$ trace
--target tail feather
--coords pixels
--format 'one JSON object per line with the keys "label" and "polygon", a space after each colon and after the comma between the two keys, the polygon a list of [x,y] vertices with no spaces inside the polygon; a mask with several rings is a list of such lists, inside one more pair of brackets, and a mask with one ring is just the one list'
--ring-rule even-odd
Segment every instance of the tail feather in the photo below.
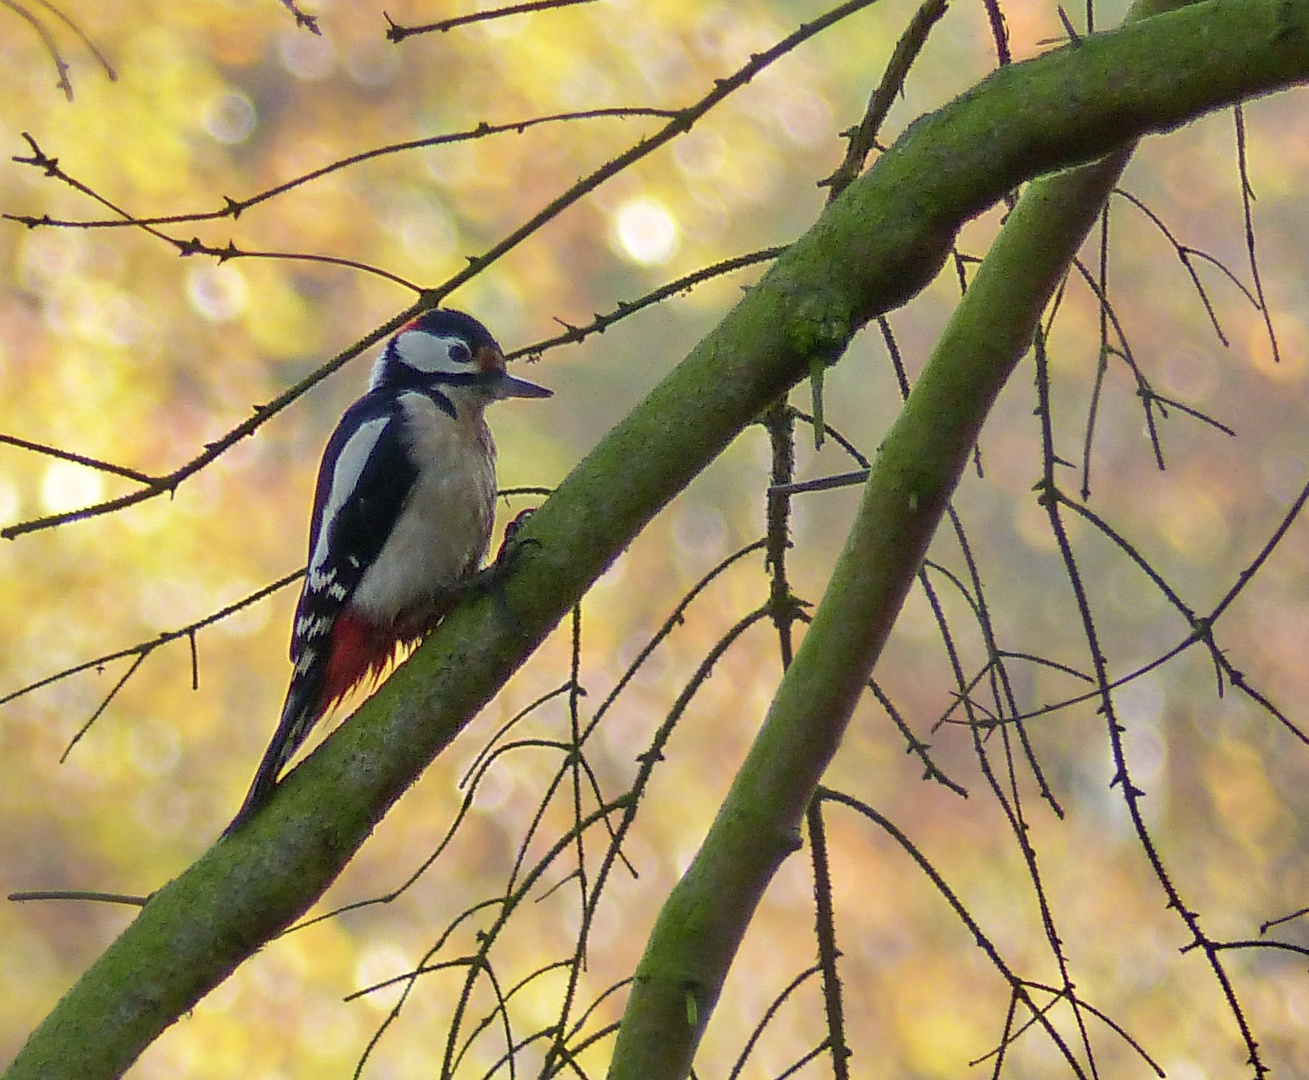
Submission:
{"label": "tail feather", "polygon": [[347,612],[336,620],[324,648],[308,647],[300,654],[277,729],[258,768],[252,785],[241,807],[222,835],[230,835],[239,829],[267,803],[277,785],[278,777],[318,721],[328,710],[368,676],[379,677],[394,653],[396,638],[393,628],[380,628],[353,612]]}
{"label": "tail feather", "polygon": [[322,700],[322,687],[327,665],[320,662],[312,664],[302,677],[299,673],[293,678],[277,729],[261,761],[246,797],[236,815],[222,835],[227,836],[241,828],[268,800],[276,786],[278,776],[308,734],[313,725],[326,709],[328,703]]}

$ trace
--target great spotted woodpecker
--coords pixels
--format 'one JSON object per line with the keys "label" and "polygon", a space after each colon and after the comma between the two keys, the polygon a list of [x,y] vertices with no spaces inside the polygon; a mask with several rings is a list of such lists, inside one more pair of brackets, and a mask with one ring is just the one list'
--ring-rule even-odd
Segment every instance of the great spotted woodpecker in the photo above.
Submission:
{"label": "great spotted woodpecker", "polygon": [[368,676],[379,676],[399,645],[417,641],[433,628],[451,605],[458,590],[481,566],[491,538],[496,490],[495,447],[483,415],[487,404],[509,397],[543,398],[552,391],[506,373],[503,352],[483,324],[461,312],[437,309],[419,316],[391,338],[375,362],[367,393],[348,408],[328,442],[319,471],[310,528],[308,569],[295,615],[290,650],[294,669],[280,721],[244,802],[226,833],[234,832],[268,800],[284,767],[322,714]]}

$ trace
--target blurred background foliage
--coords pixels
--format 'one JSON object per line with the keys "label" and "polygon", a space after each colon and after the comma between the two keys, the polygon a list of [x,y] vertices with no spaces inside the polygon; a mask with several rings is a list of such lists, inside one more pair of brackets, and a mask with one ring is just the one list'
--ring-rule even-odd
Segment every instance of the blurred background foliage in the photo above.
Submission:
{"label": "blurred background foliage", "polygon": [[[602,106],[681,107],[825,6],[813,0],[610,0],[389,42],[380,3],[317,3],[323,35],[306,33],[275,0],[109,3],[59,6],[113,64],[115,82],[56,17],[34,8],[66,54],[75,100],[65,101],[43,42],[10,8],[0,11],[0,211],[65,219],[102,217],[89,198],[20,163],[26,131],[75,178],[137,216],[209,212],[344,157],[396,141]],[[0,226],[0,432],[151,473],[166,473],[411,300],[414,293],[384,276],[303,259],[187,257],[141,230],[27,228]],[[1203,613],[1256,555],[1309,476],[1306,430],[1306,125],[1302,93],[1251,104],[1246,132],[1262,278],[1281,352],[1275,364],[1261,313],[1212,265],[1199,268],[1230,346],[1222,345],[1169,240],[1127,201],[1112,203],[1110,297],[1156,390],[1231,425],[1234,439],[1174,409],[1160,427],[1168,470],[1157,469],[1133,379],[1110,362],[1091,461],[1092,503]],[[286,681],[292,588],[198,633],[198,691],[185,639],[152,653],[62,765],[60,755],[131,661],[121,660],[10,701],[0,711],[0,888],[150,892],[211,844],[236,807],[273,726]],[[511,349],[537,342],[702,265],[794,238],[816,218],[832,168],[914,6],[885,0],[789,55],[677,141],[601,187],[454,295]],[[326,434],[366,376],[360,359],[165,498],[0,545],[0,694],[200,618],[301,566],[312,479]],[[395,902],[324,921],[272,943],[150,1049],[133,1077],[349,1077],[397,991],[343,997],[413,968],[461,910],[500,891],[559,754],[523,749],[498,758],[450,850]],[[1066,816],[1057,820],[1020,768],[1027,818],[1076,985],[1179,1080],[1247,1074],[1231,1014],[1148,869],[1115,789],[1103,720],[1081,704],[1030,721],[1034,748]],[[1256,938],[1261,923],[1309,904],[1307,748],[1236,690],[1217,696],[1212,663],[1195,649],[1119,691],[1129,756],[1163,855],[1183,895],[1217,939]],[[226,219],[164,227],[174,237],[252,251],[319,254],[369,264],[424,287],[436,284],[660,121],[597,117],[376,157]],[[852,1066],[861,1077],[961,1076],[1001,1038],[1009,990],[907,855],[865,822],[833,806],[827,814]],[[956,693],[928,601],[913,595],[876,677],[967,800],[921,778],[921,765],[870,697],[827,779],[890,816],[938,867],[1015,969],[1036,980],[1059,982],[1018,846],[980,776],[970,733],[950,709]],[[640,877],[617,871],[593,931],[583,1002],[631,971],[666,890],[691,857],[768,703],[779,672],[777,641],[761,623],[722,660],[675,733],[625,851]],[[718,279],[541,359],[530,375],[558,392],[549,402],[496,409],[502,485],[551,485],[712,325],[757,270]],[[768,440],[752,430],[656,521],[584,601],[582,717],[603,698],[687,589],[724,556],[762,535]],[[1088,669],[1069,589],[1033,486],[1042,466],[1029,367],[1002,397],[958,500],[1004,646]],[[461,775],[490,734],[529,702],[568,681],[571,638],[564,626],[398,807],[327,897],[323,910],[395,888],[431,854],[459,808]],[[1250,282],[1232,116],[1224,113],[1143,145],[1124,181],[1178,236]],[[607,716],[589,754],[603,789],[617,794],[691,672],[725,630],[768,596],[759,554],[713,583]],[[107,904],[0,903],[0,1061],[5,1059],[132,913]],[[750,933],[697,1062],[699,1076],[725,1076],[766,1007],[814,957],[808,860],[786,863]],[[1297,523],[1216,632],[1237,667],[1304,726],[1309,538]],[[1189,629],[1119,552],[1085,526],[1074,535],[1115,673],[1130,671],[1184,640]],[[1224,953],[1267,1061],[1279,1075],[1309,1075],[1309,986],[1303,958],[1265,951]],[[996,63],[981,4],[957,2],[939,25],[892,111],[884,138],[984,76]],[[131,481],[12,446],[0,446],[0,525],[71,509],[134,489]],[[1076,280],[1064,296],[1051,338],[1060,454],[1077,465],[1098,357],[1099,306]],[[899,392],[873,327],[827,377],[827,420],[869,455],[894,413]],[[423,975],[364,1070],[379,1077],[434,1073],[463,971]],[[499,955],[506,985],[569,953],[577,925],[577,890],[561,864],[516,917]],[[849,489],[796,497],[792,570],[798,594],[816,602],[857,496]],[[774,1076],[824,1037],[814,980],[777,1012],[742,1075]],[[911,373],[921,365],[959,290],[953,269],[891,321]],[[1018,59],[1063,33],[1050,0],[1015,0],[1003,6]],[[1084,689],[1069,673],[1015,662],[1019,707],[1031,710]],[[563,982],[548,975],[514,997],[513,1017],[525,1032],[551,1023]],[[1043,1076],[1064,1067],[1046,1036],[1031,1032],[1009,1050],[1008,1075]],[[1148,1076],[1152,1070],[1120,1038],[1091,1023],[1101,1075]],[[986,657],[957,590],[936,581],[971,675]],[[838,446],[800,436],[801,477],[850,468]],[[385,10],[402,25],[462,14],[472,5],[394,2]],[[566,697],[534,713],[527,732],[566,738]],[[480,1077],[502,1053],[494,1031],[475,1041],[462,1072]],[[967,227],[959,249],[980,257],[1000,218],[994,211]],[[569,827],[570,796],[551,805],[532,855]],[[474,918],[434,960],[472,949]],[[959,571],[958,546],[942,537],[932,557]],[[1303,920],[1278,928],[1280,939],[1309,945]],[[621,992],[596,1011],[595,1025],[617,1018]],[[579,1060],[601,1070],[604,1045]]]}

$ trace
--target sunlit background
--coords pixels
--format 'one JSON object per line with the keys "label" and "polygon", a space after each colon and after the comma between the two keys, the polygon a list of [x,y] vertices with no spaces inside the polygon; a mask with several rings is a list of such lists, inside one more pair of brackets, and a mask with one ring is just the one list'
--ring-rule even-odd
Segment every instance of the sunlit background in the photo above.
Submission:
{"label": "sunlit background", "polygon": [[[84,221],[116,214],[29,164],[25,132],[70,175],[116,206],[141,217],[207,212],[380,145],[572,111],[686,105],[825,6],[817,2],[608,0],[388,43],[381,3],[316,3],[324,34],[309,35],[277,1],[105,4],[59,5],[117,72],[113,82],[63,22],[41,15],[68,62],[74,99],[67,102],[42,39],[10,9],[0,9],[0,212]],[[306,184],[230,219],[160,225],[170,236],[248,252],[327,255],[387,272],[277,257],[191,258],[140,229],[0,228],[0,433],[152,474],[168,473],[414,298],[399,280],[432,287],[662,121],[608,117],[561,122],[377,157]],[[1235,439],[1173,407],[1160,429],[1168,470],[1155,464],[1135,383],[1116,359],[1107,374],[1091,464],[1091,505],[1138,545],[1198,613],[1210,610],[1262,547],[1309,476],[1304,393],[1307,303],[1305,97],[1295,92],[1249,106],[1247,140],[1260,270],[1282,356],[1274,363],[1263,317],[1213,263],[1196,262],[1229,345],[1222,344],[1170,240],[1127,200],[1113,202],[1110,299],[1155,390],[1230,425]],[[198,690],[185,638],[150,654],[61,764],[61,755],[133,662],[123,658],[0,706],[0,892],[77,888],[145,895],[210,846],[236,808],[274,725],[287,679],[292,587],[197,633]],[[507,350],[532,345],[704,265],[796,238],[822,209],[823,189],[914,5],[885,0],[800,47],[660,152],[607,182],[450,298],[489,325]],[[326,435],[367,375],[363,356],[164,498],[0,544],[0,697],[74,665],[186,626],[302,566],[312,479]],[[500,891],[559,756],[523,750],[498,759],[451,849],[402,897],[289,935],[265,948],[147,1052],[132,1077],[350,1077],[397,992],[344,997],[416,966],[459,912]],[[1025,811],[1076,986],[1179,1080],[1250,1075],[1230,1011],[1148,869],[1115,788],[1102,717],[1085,704],[1030,722],[1035,749],[1065,817],[1058,821],[1019,765]],[[1232,686],[1218,696],[1212,662],[1194,649],[1119,692],[1130,763],[1173,880],[1218,940],[1253,939],[1261,923],[1309,904],[1307,748]],[[867,822],[829,808],[836,910],[853,1072],[862,1077],[988,1075],[1003,1029],[1009,989],[907,854]],[[916,592],[876,676],[967,801],[930,782],[876,702],[862,704],[828,780],[889,814],[939,868],[1016,971],[1059,983],[1019,850],[980,774],[965,726],[934,728],[956,694],[930,605]],[[767,706],[780,671],[776,639],[760,624],[718,666],[675,733],[626,851],[639,879],[619,867],[593,933],[582,1008],[633,967],[663,896],[692,855]],[[553,485],[732,304],[758,269],[716,279],[538,361],[527,374],[557,391],[549,402],[509,402],[493,410],[502,486]],[[768,440],[754,428],[660,517],[586,598],[581,636],[585,720],[689,588],[720,560],[762,535]],[[1032,371],[1022,367],[1002,398],[958,499],[1004,646],[1089,669],[1069,589],[1033,485],[1041,473]],[[321,911],[398,887],[432,853],[459,809],[461,776],[487,738],[528,702],[567,681],[570,638],[565,626],[401,803],[330,892]],[[1251,287],[1231,113],[1145,143],[1123,181],[1183,243],[1210,254]],[[0,1061],[7,1058],[132,914],[122,906],[55,901],[0,904]],[[768,596],[761,556],[752,555],[709,588],[620,699],[593,740],[591,761],[607,794],[618,794],[688,677],[725,630]],[[772,1000],[815,956],[808,856],[788,860],[752,928],[696,1064],[700,1077],[724,1077]],[[1304,728],[1309,532],[1297,523],[1216,631],[1236,666]],[[1130,671],[1186,639],[1187,625],[1107,541],[1084,526],[1073,531],[1114,672]],[[1309,1075],[1309,982],[1303,957],[1225,952],[1245,1011],[1276,1076]],[[989,72],[996,62],[981,4],[957,2],[936,29],[891,114],[883,141]],[[132,480],[13,446],[0,446],[0,526],[70,510],[136,489]],[[1098,351],[1098,308],[1081,282],[1070,282],[1051,341],[1060,454],[1078,466]],[[368,1077],[436,1075],[463,971],[424,975],[364,1066]],[[871,456],[899,398],[880,335],[870,327],[826,379],[826,420]],[[569,952],[579,905],[562,862],[521,910],[501,948],[507,985]],[[848,489],[797,497],[792,565],[797,593],[815,603],[858,496]],[[823,1039],[821,1000],[812,980],[777,1012],[741,1075],[773,1077]],[[954,267],[891,322],[911,373],[919,369],[959,290]],[[1005,3],[1016,57],[1033,55],[1063,33],[1052,1]],[[1068,672],[1016,661],[1018,705],[1029,710],[1084,690]],[[1048,1038],[1031,1031],[1009,1048],[1007,1076],[1049,1076],[1066,1067]],[[1104,1024],[1090,1028],[1102,1075],[1148,1077],[1151,1068]],[[513,999],[523,1032],[551,1023],[563,978],[540,978]],[[971,677],[984,657],[958,591],[936,579]],[[850,469],[841,450],[800,430],[801,477]],[[387,3],[388,15],[410,25],[474,10],[475,3]],[[474,1042],[459,1075],[483,1076],[503,1051],[494,1031]],[[538,711],[529,730],[567,738],[566,698]],[[1000,218],[993,212],[965,229],[960,250],[980,257]],[[571,795],[549,813],[534,855],[571,820]],[[467,954],[474,918],[430,962]],[[959,547],[943,538],[932,556],[959,571]],[[595,1026],[619,1016],[621,992],[597,1009]],[[1302,919],[1273,935],[1309,945]],[[604,1043],[579,1060],[602,1073]]]}

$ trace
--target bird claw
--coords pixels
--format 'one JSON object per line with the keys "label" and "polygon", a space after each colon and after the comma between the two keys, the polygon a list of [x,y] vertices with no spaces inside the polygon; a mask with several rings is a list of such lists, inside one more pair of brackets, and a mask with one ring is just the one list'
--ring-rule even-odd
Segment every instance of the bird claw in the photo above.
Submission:
{"label": "bird claw", "polygon": [[513,560],[523,545],[531,545],[540,546],[540,542],[530,538],[519,539],[519,533],[528,520],[535,511],[529,508],[521,511],[506,525],[501,546],[494,561],[497,564],[506,559]]}
{"label": "bird claw", "polygon": [[504,538],[493,562],[468,578],[457,587],[459,593],[471,592],[490,596],[495,606],[497,614],[507,628],[520,638],[526,639],[530,636],[526,629],[510,608],[504,586],[518,559],[528,547],[542,547],[538,539],[527,537],[521,538],[517,535],[526,519],[533,512],[527,509],[515,517],[506,528]]}

